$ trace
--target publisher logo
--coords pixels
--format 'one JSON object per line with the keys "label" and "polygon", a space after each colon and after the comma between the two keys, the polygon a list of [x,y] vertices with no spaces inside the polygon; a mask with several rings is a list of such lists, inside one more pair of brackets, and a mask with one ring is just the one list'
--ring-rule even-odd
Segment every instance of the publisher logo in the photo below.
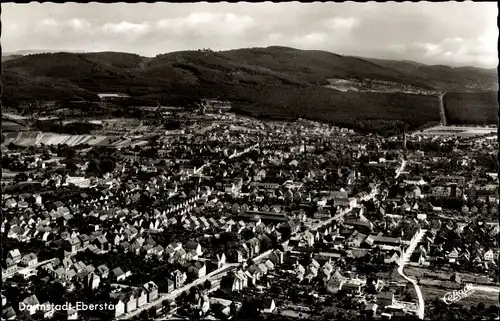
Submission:
{"label": "publisher logo", "polygon": [[447,292],[443,298],[443,300],[446,304],[450,305],[459,301],[462,299],[467,297],[473,294],[475,291],[472,285],[473,284],[468,284],[461,290],[455,290],[451,292]]}

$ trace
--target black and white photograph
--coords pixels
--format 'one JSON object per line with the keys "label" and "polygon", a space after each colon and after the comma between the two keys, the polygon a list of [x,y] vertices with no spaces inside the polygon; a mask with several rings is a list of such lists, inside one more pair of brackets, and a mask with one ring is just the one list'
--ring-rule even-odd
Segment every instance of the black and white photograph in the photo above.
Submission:
{"label": "black and white photograph", "polygon": [[324,321],[345,320],[500,320],[499,250],[498,77],[498,2],[351,2],[334,2],[48,3],[1,3],[1,271],[1,320],[39,321],[46,320],[146,320]]}

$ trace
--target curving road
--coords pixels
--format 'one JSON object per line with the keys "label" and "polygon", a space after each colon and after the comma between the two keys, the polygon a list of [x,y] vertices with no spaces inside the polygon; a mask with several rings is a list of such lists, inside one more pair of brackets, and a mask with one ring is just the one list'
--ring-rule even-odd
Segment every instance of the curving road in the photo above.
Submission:
{"label": "curving road", "polygon": [[423,297],[421,290],[416,280],[410,278],[404,274],[403,270],[405,265],[408,263],[413,252],[420,241],[425,234],[427,230],[420,230],[420,231],[411,243],[407,249],[404,253],[400,260],[398,269],[398,273],[409,282],[413,284],[419,301],[418,306],[418,310],[417,312],[420,319],[424,319],[424,309],[425,309]]}
{"label": "curving road", "polygon": [[407,165],[407,161],[403,159],[402,162],[401,167],[396,171],[396,175],[395,178],[398,178],[406,166]]}

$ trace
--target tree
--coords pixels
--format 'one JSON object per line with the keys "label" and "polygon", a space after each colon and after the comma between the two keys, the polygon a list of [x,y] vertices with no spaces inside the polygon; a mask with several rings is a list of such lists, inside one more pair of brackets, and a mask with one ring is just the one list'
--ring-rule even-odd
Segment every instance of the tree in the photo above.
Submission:
{"label": "tree", "polygon": [[116,165],[114,161],[108,158],[105,158],[105,159],[101,161],[100,167],[101,167],[103,173],[109,173],[113,171],[114,171]]}
{"label": "tree", "polygon": [[487,314],[494,314],[492,313],[498,314],[500,311],[499,312],[499,308],[498,306],[490,305],[487,312],[489,313]]}
{"label": "tree", "polygon": [[164,300],[162,301],[163,311],[166,312],[170,310],[171,301],[169,300]]}
{"label": "tree", "polygon": [[149,314],[147,310],[142,311],[139,315],[139,316],[141,320],[145,320],[149,319]]}
{"label": "tree", "polygon": [[65,157],[69,160],[73,159],[75,157],[76,153],[76,152],[73,148],[70,147],[66,148],[63,152],[63,157]]}
{"label": "tree", "polygon": [[18,174],[14,177],[14,180],[17,182],[24,182],[28,180],[28,175],[25,173],[20,173]]}
{"label": "tree", "polygon": [[151,307],[148,311],[149,316],[154,316],[156,315],[156,311],[157,311],[156,307],[152,306],[154,307]]}
{"label": "tree", "polygon": [[66,292],[66,288],[59,282],[56,282],[52,287],[50,293],[50,302],[56,303],[61,302],[62,299]]}
{"label": "tree", "polygon": [[102,175],[103,172],[102,171],[100,162],[96,159],[91,159],[88,165],[87,171],[90,173],[94,173],[100,175]]}
{"label": "tree", "polygon": [[68,160],[66,163],[66,169],[71,173],[73,173],[78,170],[78,169],[77,165],[71,160]]}

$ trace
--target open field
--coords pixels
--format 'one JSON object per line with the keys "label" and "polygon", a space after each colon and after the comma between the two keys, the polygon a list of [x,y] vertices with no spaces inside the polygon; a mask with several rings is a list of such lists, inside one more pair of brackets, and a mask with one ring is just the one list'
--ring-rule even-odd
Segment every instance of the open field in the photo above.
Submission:
{"label": "open field", "polygon": [[3,116],[16,120],[22,120],[30,118],[28,117],[27,117],[11,113],[6,112],[2,112],[2,116]]}
{"label": "open field", "polygon": [[3,120],[1,126],[3,131],[10,132],[14,131],[18,131],[27,130],[28,128],[26,127],[11,121]]}
{"label": "open field", "polygon": [[[463,305],[473,307],[477,306],[482,301],[487,307],[490,305],[498,305],[498,294],[488,292],[480,291],[475,291],[469,296],[453,304]],[[438,299],[442,299],[448,292],[452,292],[454,290],[437,288],[438,287],[421,286],[421,290],[424,298],[424,302],[430,300],[437,298]]]}
{"label": "open field", "polygon": [[[450,281],[451,278],[455,273],[451,271],[437,270],[431,270],[427,268],[423,268],[407,266],[405,269],[405,273],[409,276],[414,276],[420,278],[422,283],[426,282],[429,283],[433,282],[432,285],[441,285],[445,281]],[[497,286],[500,291],[500,287],[491,280],[486,277],[471,273],[456,273],[460,278],[463,283],[470,283],[478,285],[483,284],[489,286]]]}
{"label": "open field", "polygon": [[139,138],[134,139],[128,138],[124,138],[117,136],[87,135],[69,135],[52,133],[32,132],[21,132],[17,133],[5,133],[5,144],[13,143],[20,146],[41,145],[41,144],[48,145],[66,144],[70,146],[74,146],[83,144],[87,144],[91,146],[103,146],[122,147],[131,146],[144,143],[144,141]]}
{"label": "open field", "polygon": [[495,135],[497,134],[498,129],[497,127],[489,126],[443,126],[439,125],[434,127],[428,128],[422,131],[417,132],[414,134],[425,135],[453,136],[467,137],[474,136],[478,136],[490,134]]}
{"label": "open field", "polygon": [[1,175],[2,180],[14,179],[13,178],[20,172],[13,172],[9,170],[5,169],[3,169]]}

